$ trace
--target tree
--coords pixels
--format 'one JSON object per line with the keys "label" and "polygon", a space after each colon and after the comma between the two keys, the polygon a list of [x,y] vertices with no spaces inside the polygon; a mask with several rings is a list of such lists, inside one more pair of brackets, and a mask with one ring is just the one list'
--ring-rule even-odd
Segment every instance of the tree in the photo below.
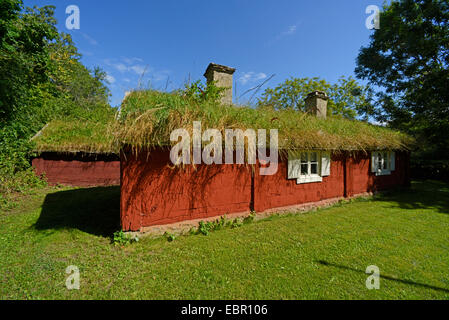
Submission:
{"label": "tree", "polygon": [[81,56],[72,41],[71,36],[57,31],[53,6],[24,8],[21,0],[0,0],[0,163],[0,206],[2,201],[1,193],[10,189],[8,185],[18,186],[17,181],[23,181],[17,175],[24,172],[31,173],[22,185],[15,188],[20,190],[28,184],[34,176],[29,169],[29,158],[32,148],[30,138],[47,123],[55,118],[70,117],[99,120],[110,119],[115,110],[108,105],[109,89],[104,85],[105,73],[98,68],[90,70],[80,63]]}
{"label": "tree", "polygon": [[25,107],[25,101],[28,97],[29,89],[33,86],[47,81],[46,72],[50,61],[48,47],[50,42],[54,40],[58,34],[55,25],[56,21],[53,17],[53,7],[47,6],[42,8],[26,9],[22,13],[22,1],[6,0],[0,0],[0,8],[2,8],[2,17],[0,27],[0,72],[2,76],[0,79],[0,121],[10,121],[19,111]]}
{"label": "tree", "polygon": [[50,44],[50,61],[48,93],[50,93],[45,100],[46,108],[51,108],[50,113],[53,117],[64,117],[68,116],[85,117],[96,116],[105,112],[113,112],[108,102],[110,91],[104,84],[106,73],[97,67],[91,70],[85,67],[80,61],[81,56],[78,52],[69,34],[60,33],[57,39]]}
{"label": "tree", "polygon": [[414,135],[421,141],[420,145],[425,146],[434,154],[438,152],[440,156],[449,157],[449,19],[449,0],[401,0],[394,1],[389,5],[385,5],[380,15],[381,27],[372,34],[369,46],[361,48],[357,61],[357,66],[355,72],[358,78],[368,80],[371,85],[381,88],[377,94],[378,100],[376,116],[379,121],[387,122],[391,127],[405,130]]}
{"label": "tree", "polygon": [[18,122],[29,128],[30,134],[39,129],[47,122],[56,117],[71,115],[91,115],[97,111],[102,112],[106,109],[111,109],[108,103],[110,93],[104,82],[106,74],[99,68],[92,70],[87,69],[80,61],[81,56],[68,34],[58,32],[54,15],[54,6],[24,8],[21,0],[0,0],[1,15],[0,28],[0,70],[2,76],[0,80],[0,124],[5,125]]}
{"label": "tree", "polygon": [[351,77],[348,78],[342,77],[333,85],[320,78],[294,78],[292,77],[274,88],[267,88],[258,102],[258,106],[270,106],[276,109],[281,109],[290,108],[296,110],[305,112],[305,99],[309,93],[316,90],[323,91],[329,96],[328,109],[328,113],[332,115],[339,115],[351,119],[361,117],[366,120],[372,112],[372,107],[370,101],[370,92],[367,87],[361,86]]}

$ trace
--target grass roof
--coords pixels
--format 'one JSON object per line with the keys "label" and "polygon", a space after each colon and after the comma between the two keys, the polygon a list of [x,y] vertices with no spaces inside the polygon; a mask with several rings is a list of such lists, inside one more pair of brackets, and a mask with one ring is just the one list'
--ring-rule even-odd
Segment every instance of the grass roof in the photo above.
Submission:
{"label": "grass roof", "polygon": [[202,101],[177,94],[146,90],[132,92],[123,102],[119,120],[111,119],[100,121],[68,120],[59,120],[51,122],[35,140],[37,152],[76,152],[99,153],[117,153],[123,145],[130,146],[136,151],[140,149],[171,145],[170,134],[174,129],[185,128],[192,134],[194,121],[201,121],[203,130],[211,128],[220,130],[224,135],[224,129],[266,129],[268,134],[270,129],[279,129],[279,148],[285,150],[303,150],[310,149],[339,151],[372,150],[409,150],[413,142],[412,138],[402,133],[364,122],[335,117],[319,119],[311,115],[292,110],[277,111],[270,108],[256,108],[233,106],[225,106],[209,101]]}
{"label": "grass roof", "polygon": [[130,145],[136,149],[140,148],[170,145],[170,135],[173,130],[180,128],[186,128],[192,134],[193,121],[201,121],[203,130],[213,128],[221,131],[224,138],[224,129],[266,129],[268,134],[270,129],[278,129],[279,135],[279,148],[286,150],[294,149],[299,150],[312,149],[342,151],[370,150],[408,150],[413,142],[412,138],[402,133],[360,121],[350,120],[339,117],[329,117],[323,120],[311,115],[292,110],[277,111],[267,107],[257,109],[248,107],[228,106],[222,106],[216,103],[187,98],[177,94],[171,94],[152,91],[135,91],[129,95],[122,105],[122,113],[121,122],[116,132],[117,142],[121,145]]}
{"label": "grass roof", "polygon": [[50,152],[73,153],[81,152],[88,153],[113,154],[118,154],[119,149],[114,142],[113,130],[115,120],[111,119],[107,121],[82,120],[78,119],[67,119],[65,120],[55,120],[49,123],[33,140],[35,143],[35,151],[40,152]]}

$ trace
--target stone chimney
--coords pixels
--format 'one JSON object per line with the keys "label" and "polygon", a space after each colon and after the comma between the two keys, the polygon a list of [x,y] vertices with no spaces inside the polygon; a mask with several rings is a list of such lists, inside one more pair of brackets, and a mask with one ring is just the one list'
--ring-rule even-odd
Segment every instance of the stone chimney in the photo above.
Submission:
{"label": "stone chimney", "polygon": [[326,119],[327,115],[327,109],[328,99],[329,99],[325,92],[319,91],[313,91],[312,93],[308,94],[307,98],[305,100],[305,105],[306,111],[320,118]]}
{"label": "stone chimney", "polygon": [[236,69],[221,65],[219,65],[214,63],[210,63],[204,75],[206,78],[208,84],[213,81],[214,81],[217,87],[227,88],[223,93],[221,102],[226,105],[232,104],[233,100],[233,75]]}

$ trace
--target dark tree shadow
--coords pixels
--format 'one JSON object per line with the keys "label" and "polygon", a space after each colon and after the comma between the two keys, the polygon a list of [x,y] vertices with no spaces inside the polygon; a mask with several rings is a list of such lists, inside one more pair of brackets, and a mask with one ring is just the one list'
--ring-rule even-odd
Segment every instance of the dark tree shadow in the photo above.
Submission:
{"label": "dark tree shadow", "polygon": [[120,229],[120,186],[113,186],[111,187],[99,187],[57,192],[47,195],[44,201],[40,217],[34,226],[38,230],[77,229],[90,234],[106,237],[110,237],[116,231]]}
{"label": "dark tree shadow", "polygon": [[382,193],[375,198],[377,201],[394,202],[395,206],[405,209],[433,209],[440,213],[449,214],[449,184],[447,183],[436,181],[413,181],[411,188]]}
{"label": "dark tree shadow", "polygon": [[[414,281],[398,279],[387,275],[382,275],[382,272],[380,272],[380,278],[393,281],[398,282],[409,285],[430,289],[447,293],[449,293],[449,289],[434,286],[422,283],[414,282]],[[331,267],[354,272],[361,273],[366,275],[365,271],[342,265],[331,263],[324,260],[319,260],[315,262],[327,267]]]}

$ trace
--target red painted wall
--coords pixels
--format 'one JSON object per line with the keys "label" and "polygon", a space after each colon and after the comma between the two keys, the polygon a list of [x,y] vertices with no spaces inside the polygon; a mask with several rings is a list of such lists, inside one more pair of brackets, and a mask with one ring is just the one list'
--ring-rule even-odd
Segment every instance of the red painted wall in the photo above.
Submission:
{"label": "red painted wall", "polygon": [[111,155],[94,155],[72,154],[44,153],[32,160],[32,166],[34,167],[36,174],[40,175],[45,174],[46,178],[50,185],[60,184],[64,185],[85,187],[92,186],[120,185],[120,162],[117,156]]}
{"label": "red painted wall", "polygon": [[142,227],[167,224],[181,221],[218,216],[233,213],[237,213],[249,211],[251,196],[251,168],[244,165],[226,165],[220,166],[198,165],[195,170],[191,165],[184,168],[170,168],[169,150],[157,150],[159,151],[141,152],[137,156],[129,152],[121,155],[121,220],[123,231],[137,231]]}
{"label": "red painted wall", "polygon": [[396,152],[396,170],[392,171],[390,175],[378,176],[371,172],[371,155],[360,152],[351,157],[347,157],[346,165],[347,197],[366,192],[372,192],[386,189],[397,186],[408,186],[410,183],[409,160],[409,154],[404,152]]}
{"label": "red painted wall", "polygon": [[331,164],[331,175],[328,177],[324,177],[322,182],[302,184],[297,184],[296,180],[287,180],[287,162],[280,163],[277,174],[270,176],[260,176],[257,168],[255,178],[255,190],[254,195],[255,211],[262,212],[269,209],[283,207],[341,197],[350,197],[359,194],[381,190],[399,186],[406,186],[410,184],[409,163],[409,154],[402,152],[396,152],[396,170],[389,175],[383,176],[377,176],[371,172],[371,154],[362,152],[358,152],[350,154],[333,154]]}
{"label": "red painted wall", "polygon": [[139,231],[141,227],[169,224],[186,220],[200,219],[253,210],[261,212],[271,209],[354,195],[401,185],[409,185],[409,155],[405,153],[396,153],[396,170],[389,176],[376,176],[370,171],[370,154],[357,153],[350,156],[342,154],[332,156],[331,175],[323,178],[323,182],[297,185],[296,180],[287,180],[287,161],[280,161],[277,173],[272,176],[260,176],[259,171],[259,164],[255,166],[254,179],[249,166],[239,165],[198,165],[195,170],[191,165],[183,168],[170,168],[169,150],[154,150],[148,153],[143,151],[137,155],[127,152],[121,154],[121,222],[124,231]]}
{"label": "red painted wall", "polygon": [[255,185],[254,200],[255,206],[254,208],[256,212],[262,212],[266,210],[279,207],[283,207],[335,198],[344,196],[344,166],[343,168],[344,159],[343,155],[337,156],[333,155],[331,163],[331,176],[327,177],[323,177],[323,181],[317,183],[297,184],[297,179],[287,180],[287,162],[283,161],[279,163],[277,174],[270,176],[260,176],[258,167],[255,171]]}

